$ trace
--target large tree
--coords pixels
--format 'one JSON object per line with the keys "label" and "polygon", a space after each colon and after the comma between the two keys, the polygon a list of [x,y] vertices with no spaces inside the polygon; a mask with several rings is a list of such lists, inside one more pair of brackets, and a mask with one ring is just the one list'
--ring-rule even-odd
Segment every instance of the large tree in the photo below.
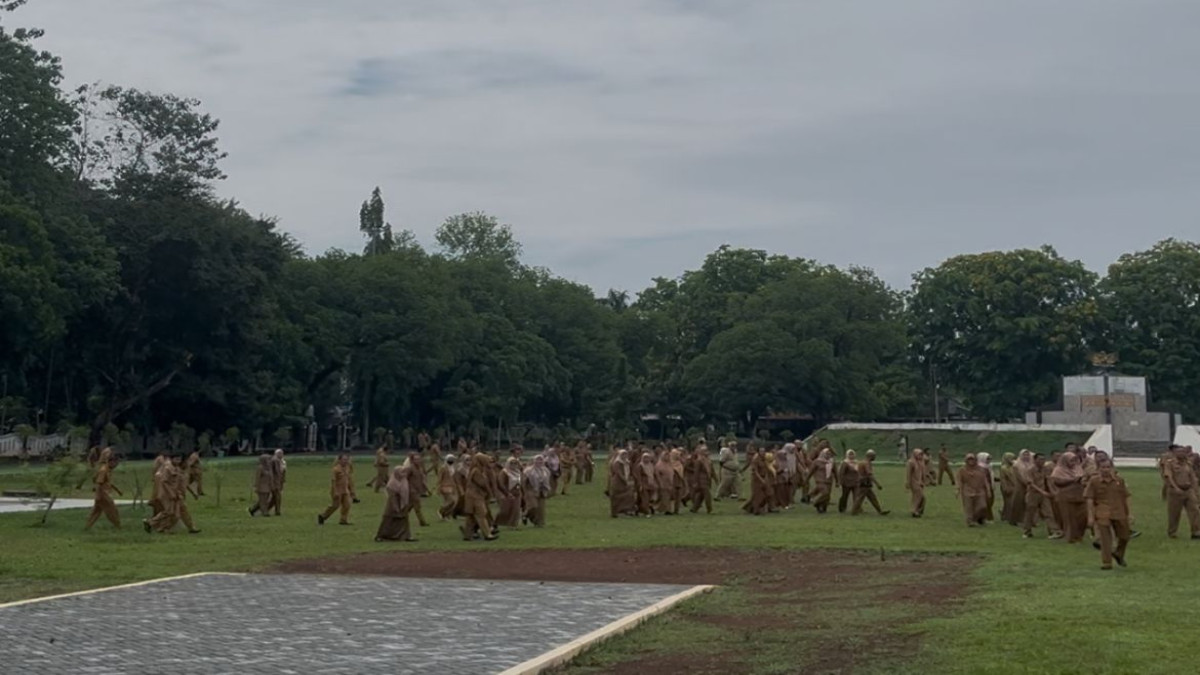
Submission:
{"label": "large tree", "polygon": [[1060,376],[1079,373],[1085,367],[1098,312],[1095,294],[1096,275],[1086,269],[1081,262],[1064,259],[1048,246],[1037,250],[1019,250],[957,256],[915,275],[908,313],[915,355],[929,368],[935,368],[940,382],[966,398],[975,414],[986,419],[1001,420],[1017,417],[1032,407],[1054,401]]}
{"label": "large tree", "polygon": [[1123,255],[1109,268],[1107,276],[1100,284],[1104,324],[1103,347],[1118,354],[1118,371],[1147,377],[1159,404],[1184,413],[1190,418],[1200,416],[1200,395],[1196,391],[1196,384],[1200,379],[1200,244],[1168,239],[1147,250]]}

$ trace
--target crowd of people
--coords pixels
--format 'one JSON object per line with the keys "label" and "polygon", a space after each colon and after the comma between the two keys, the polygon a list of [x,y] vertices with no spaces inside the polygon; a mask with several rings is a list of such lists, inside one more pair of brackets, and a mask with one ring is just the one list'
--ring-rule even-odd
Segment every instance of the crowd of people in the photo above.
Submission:
{"label": "crowd of people", "polygon": [[[612,518],[674,516],[683,511],[713,513],[713,501],[738,500],[744,513],[756,516],[788,510],[807,503],[821,516],[835,505],[839,513],[862,514],[867,504],[879,515],[888,516],[876,493],[883,488],[875,474],[875,452],[868,449],[860,460],[854,450],[846,450],[840,460],[829,442],[819,438],[808,444],[746,445],[740,462],[737,442],[720,440],[715,464],[705,440],[688,449],[681,444],[631,442],[610,450],[605,490]],[[1042,527],[1048,539],[1079,543],[1088,537],[1101,552],[1102,568],[1125,564],[1126,545],[1135,537],[1127,487],[1105,451],[1069,444],[1049,457],[1028,450],[1005,454],[997,467],[988,453],[969,453],[955,472],[945,445],[936,455],[917,447],[906,460],[904,478],[911,518],[925,516],[925,490],[947,479],[955,489],[967,527],[978,527],[997,521],[1018,527],[1026,539]],[[440,496],[439,521],[457,520],[464,540],[494,540],[504,528],[545,525],[547,500],[568,493],[570,485],[591,483],[596,470],[590,443],[551,445],[528,460],[522,447],[514,444],[503,458],[461,438],[454,454],[443,454],[440,445],[421,433],[418,447],[393,468],[387,443],[376,450],[369,488],[387,495],[376,541],[415,541],[410,524],[412,514],[422,528],[429,525],[422,508],[422,498]],[[150,517],[142,522],[147,532],[169,533],[182,523],[189,533],[198,533],[187,509],[187,496],[203,497],[203,470],[198,452],[187,456],[159,454],[154,464]],[[1159,461],[1163,500],[1167,502],[1167,536],[1176,539],[1182,515],[1187,514],[1191,538],[1200,540],[1200,457],[1192,448],[1172,445]],[[249,516],[281,516],[287,466],[282,449],[259,455],[252,484],[255,497]],[[94,448],[88,455],[96,496],[86,529],[104,515],[118,528],[121,519],[110,493],[119,492],[111,478],[117,459],[110,448]],[[348,525],[353,504],[359,503],[351,456],[339,453],[331,469],[329,506],[316,517],[320,526],[338,513],[340,525]],[[743,476],[749,478],[749,494],[740,495]]]}

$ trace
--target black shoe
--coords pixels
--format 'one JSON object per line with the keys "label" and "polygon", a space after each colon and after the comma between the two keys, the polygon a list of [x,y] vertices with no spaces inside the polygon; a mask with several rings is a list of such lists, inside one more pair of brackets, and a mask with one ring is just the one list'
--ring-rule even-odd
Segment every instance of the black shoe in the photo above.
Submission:
{"label": "black shoe", "polygon": [[198,529],[192,529],[188,531],[188,534],[198,534],[202,531]]}
{"label": "black shoe", "polygon": [[1092,547],[1097,550],[1101,550],[1101,544],[1098,540],[1093,540],[1092,543]]}
{"label": "black shoe", "polygon": [[1200,540],[1200,534],[1194,534],[1189,537],[1193,540]]}
{"label": "black shoe", "polygon": [[1123,556],[1121,556],[1114,554],[1113,559],[1117,564],[1123,568],[1127,566]]}
{"label": "black shoe", "polygon": [[317,518],[318,525],[322,525],[324,524],[326,519],[323,515],[319,514],[318,513]]}
{"label": "black shoe", "polygon": [[353,498],[355,499],[352,499],[352,503],[356,504],[361,503],[361,500],[357,498]]}
{"label": "black shoe", "polygon": [[248,512],[251,517],[255,516],[255,512],[253,507],[248,507]]}
{"label": "black shoe", "polygon": [[886,516],[890,514],[890,510],[882,510],[884,511],[880,511],[879,515],[884,516]]}
{"label": "black shoe", "polygon": [[143,520],[142,522],[144,530],[147,534],[152,532],[152,527],[149,522],[148,520]]}
{"label": "black shoe", "polygon": [[1142,533],[1139,531],[1131,531],[1130,536],[1130,540],[1140,537]]}

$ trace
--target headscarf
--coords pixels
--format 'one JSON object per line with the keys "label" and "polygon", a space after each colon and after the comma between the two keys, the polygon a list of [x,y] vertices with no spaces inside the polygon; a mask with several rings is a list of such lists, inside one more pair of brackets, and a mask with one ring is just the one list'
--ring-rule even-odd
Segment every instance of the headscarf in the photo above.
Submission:
{"label": "headscarf", "polygon": [[510,457],[505,464],[504,470],[508,477],[510,488],[514,488],[521,484],[521,480],[522,472],[519,460],[514,457]]}
{"label": "headscarf", "polygon": [[645,478],[654,479],[656,478],[654,459],[651,453],[647,452],[642,455],[639,465]]}
{"label": "headscarf", "polygon": [[826,480],[831,479],[834,470],[833,453],[829,447],[824,447],[820,452],[818,459],[818,461],[823,461],[824,465],[824,471]]}
{"label": "headscarf", "polygon": [[99,457],[97,461],[98,464],[106,464],[110,462],[112,457],[113,452],[111,447],[106,447],[100,451]]}
{"label": "headscarf", "polygon": [[684,467],[682,459],[682,451],[678,448],[673,448],[670,452],[670,461],[672,468],[676,474],[682,476],[684,472]]}
{"label": "headscarf", "polygon": [[410,485],[408,477],[412,469],[411,464],[406,464],[393,470],[386,486],[388,492],[397,496],[400,502],[401,509],[409,506],[410,496]]}
{"label": "headscarf", "polygon": [[795,475],[797,472],[797,452],[795,443],[788,443],[783,446],[783,464],[782,468],[786,475]]}
{"label": "headscarf", "polygon": [[1033,462],[1032,452],[1027,449],[1022,449],[1016,463],[1016,469],[1018,474],[1025,483],[1032,482],[1030,472],[1036,468]]}
{"label": "headscarf", "polygon": [[1006,467],[1010,467],[1014,464],[1015,456],[1013,453],[1005,453],[1002,457],[1002,465]]}
{"label": "headscarf", "polygon": [[1073,453],[1063,453],[1051,474],[1051,480],[1073,480],[1082,477],[1084,473],[1076,455]]}
{"label": "headscarf", "polygon": [[615,469],[620,472],[622,480],[628,483],[631,478],[631,469],[628,457],[628,451],[620,448],[617,452],[612,464]]}
{"label": "headscarf", "polygon": [[773,452],[766,452],[764,455],[765,465],[769,476],[773,477],[777,475],[775,455]]}
{"label": "headscarf", "polygon": [[276,449],[273,454],[273,455],[279,466],[281,470],[286,471],[288,466],[284,457],[284,453],[283,449]]}
{"label": "headscarf", "polygon": [[542,455],[534,456],[533,464],[524,471],[525,478],[533,489],[536,496],[544,496],[550,492],[550,482],[551,478],[549,469],[545,465],[545,459]]}
{"label": "headscarf", "polygon": [[543,456],[546,465],[551,472],[557,473],[560,469],[560,461],[557,450],[553,447],[549,447],[544,451]]}
{"label": "headscarf", "polygon": [[989,475],[989,481],[992,474],[990,462],[990,454],[985,452],[977,453],[977,460],[980,467]]}

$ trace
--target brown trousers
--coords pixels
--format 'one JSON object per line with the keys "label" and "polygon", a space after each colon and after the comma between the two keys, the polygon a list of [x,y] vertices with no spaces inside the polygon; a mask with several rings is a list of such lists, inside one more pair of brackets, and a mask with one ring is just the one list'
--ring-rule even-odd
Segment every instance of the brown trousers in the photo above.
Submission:
{"label": "brown trousers", "polygon": [[875,493],[874,488],[869,486],[863,486],[856,489],[854,495],[853,506],[851,512],[852,516],[862,513],[863,500],[869,501],[878,513],[882,513],[883,511]]}
{"label": "brown trousers", "polygon": [[453,493],[441,493],[441,495],[443,502],[438,511],[439,517],[444,520],[453,517],[457,502],[457,496]]}
{"label": "brown trousers", "polygon": [[691,504],[690,511],[697,514],[702,505],[706,508],[706,513],[712,514],[713,508],[713,502],[710,488],[707,485],[702,487],[698,486],[692,488],[690,495]]}
{"label": "brown trousers", "polygon": [[942,476],[944,475],[948,477],[951,485],[955,485],[955,480],[954,475],[949,466],[950,465],[940,464],[938,468],[937,481],[938,486],[942,484]]}
{"label": "brown trousers", "polygon": [[838,509],[839,513],[844,513],[852,502],[852,498],[856,490],[854,487],[848,487],[845,485],[841,485],[842,492],[838,502]]}
{"label": "brown trousers", "polygon": [[[1130,539],[1131,532],[1128,520],[1112,520],[1108,521],[1096,521],[1096,527],[1100,541],[1102,567],[1111,568],[1114,553],[1117,557],[1124,558],[1127,545]],[[1116,546],[1114,550],[1114,535],[1116,540]]]}
{"label": "brown trousers", "polygon": [[1200,510],[1197,506],[1196,493],[1190,489],[1180,491],[1168,490],[1168,536],[1176,536],[1180,522],[1182,513],[1186,511],[1192,535],[1200,534]]}
{"label": "brown trousers", "polygon": [[351,494],[344,494],[340,495],[333,495],[330,506],[321,514],[323,519],[327,519],[331,517],[333,513],[340,510],[340,523],[349,523],[349,517],[352,501]]}
{"label": "brown trousers", "polygon": [[120,529],[120,517],[115,503],[108,494],[96,495],[93,507],[86,522],[85,529],[90,529],[98,520],[102,515],[106,517],[114,527]]}
{"label": "brown trousers", "polygon": [[277,489],[272,489],[271,496],[270,505],[274,510],[276,516],[281,515],[282,492],[282,488]]}
{"label": "brown trousers", "polygon": [[812,505],[822,512],[827,509],[831,501],[831,497],[832,483],[818,481],[814,483],[814,488],[810,496]]}
{"label": "brown trousers", "polygon": [[1026,490],[1023,526],[1024,534],[1032,536],[1034,527],[1038,524],[1039,519],[1047,524],[1048,534],[1062,534],[1051,506],[1051,499],[1034,490]]}
{"label": "brown trousers", "polygon": [[414,496],[411,501],[412,501],[410,509],[415,515],[420,526],[428,526],[428,523],[424,517],[422,507],[422,500],[420,496]]}
{"label": "brown trousers", "polygon": [[922,486],[911,490],[911,513],[914,515],[919,516],[923,515],[925,508],[925,497]]}

